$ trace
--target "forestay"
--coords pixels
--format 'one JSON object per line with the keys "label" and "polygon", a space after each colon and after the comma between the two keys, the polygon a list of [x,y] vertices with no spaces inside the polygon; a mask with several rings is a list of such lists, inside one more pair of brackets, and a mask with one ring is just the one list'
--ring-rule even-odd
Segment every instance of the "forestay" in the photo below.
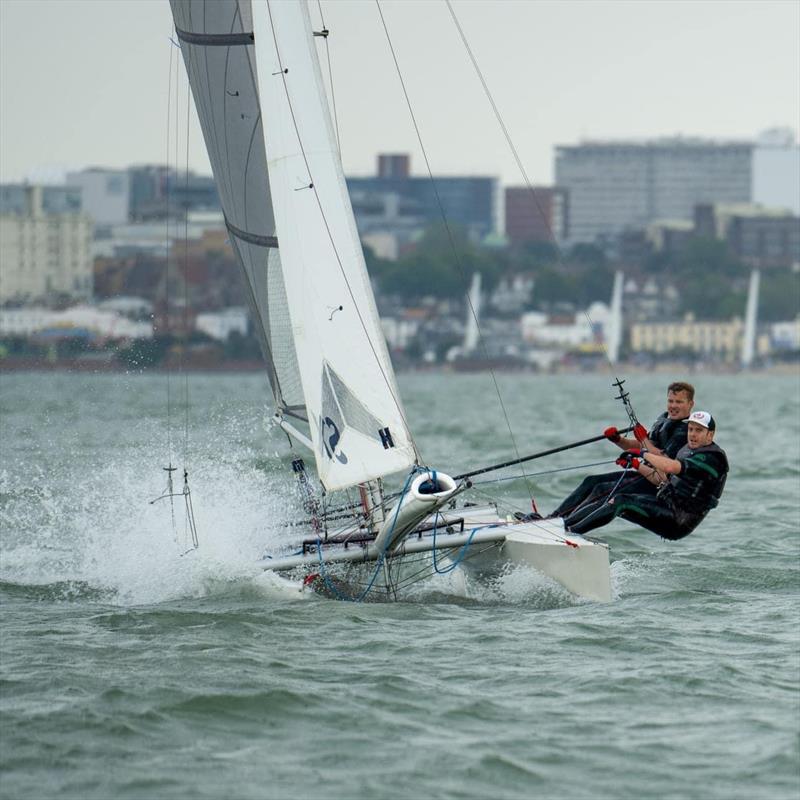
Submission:
{"label": "forestay", "polygon": [[261,101],[273,210],[279,236],[285,289],[319,477],[327,490],[343,488],[407,468],[417,461],[414,444],[407,428],[354,221],[323,84],[307,4],[302,0],[253,0],[253,21],[256,46],[256,71]]}
{"label": "forestay", "polygon": [[255,74],[255,51],[250,0],[170,0],[176,29],[232,245],[245,276],[250,307],[266,360],[271,385],[279,413],[306,419],[298,369],[287,308],[268,181],[261,112]]}

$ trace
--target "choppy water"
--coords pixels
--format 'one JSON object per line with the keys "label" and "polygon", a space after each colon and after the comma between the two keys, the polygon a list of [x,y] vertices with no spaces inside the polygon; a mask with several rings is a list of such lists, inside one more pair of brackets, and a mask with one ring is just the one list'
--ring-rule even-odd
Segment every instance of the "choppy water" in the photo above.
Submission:
{"label": "choppy water", "polygon": [[[257,376],[192,376],[188,463],[202,549],[183,558],[173,537],[167,502],[149,504],[164,488],[168,444],[164,376],[12,375],[0,376],[2,423],[0,596],[2,600],[0,794],[3,798],[233,798],[797,798],[800,793],[800,388],[795,377],[696,376],[700,406],[714,411],[733,466],[723,503],[690,538],[669,544],[622,521],[605,530],[612,549],[616,601],[607,605],[579,603],[519,572],[464,599],[432,583],[398,604],[350,604],[321,599],[293,603],[259,581],[253,560],[281,540],[295,506],[285,437],[264,425],[265,382]],[[453,471],[513,455],[488,376],[411,375],[399,381],[426,461]],[[605,377],[502,377],[500,383],[522,453],[585,437],[623,420]],[[666,378],[630,379],[640,417],[650,420],[660,411]],[[575,484],[582,471],[535,478],[537,501],[548,510]],[[603,443],[535,463],[535,471],[601,460],[610,451]],[[182,466],[184,416],[177,403],[184,385],[173,379],[172,445]],[[522,507],[528,502],[521,482],[499,484],[503,498]]]}

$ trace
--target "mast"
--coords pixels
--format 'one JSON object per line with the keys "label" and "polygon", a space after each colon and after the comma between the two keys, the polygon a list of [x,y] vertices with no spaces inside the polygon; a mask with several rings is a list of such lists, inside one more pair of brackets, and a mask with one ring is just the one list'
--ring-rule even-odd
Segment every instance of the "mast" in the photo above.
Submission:
{"label": "mast", "polygon": [[463,355],[467,356],[473,353],[477,347],[479,339],[479,322],[481,310],[481,273],[477,271],[473,274],[468,299],[467,315],[465,327],[465,332],[463,344]]}
{"label": "mast", "polygon": [[748,368],[752,365],[755,355],[757,316],[760,282],[760,273],[759,269],[752,269],[750,279],[748,293],[740,363],[742,368]]}
{"label": "mast", "polygon": [[622,305],[623,299],[624,275],[621,270],[616,270],[615,275],[609,314],[606,327],[605,338],[606,349],[609,362],[614,366],[618,362],[623,330]]}

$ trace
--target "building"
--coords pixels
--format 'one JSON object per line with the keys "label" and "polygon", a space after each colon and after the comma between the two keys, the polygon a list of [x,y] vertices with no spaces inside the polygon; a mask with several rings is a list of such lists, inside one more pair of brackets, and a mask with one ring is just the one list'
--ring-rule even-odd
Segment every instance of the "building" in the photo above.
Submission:
{"label": "building", "polygon": [[198,313],[195,320],[195,330],[204,333],[213,339],[225,342],[234,332],[244,337],[248,334],[249,322],[249,315],[246,307],[231,307],[215,312]]}
{"label": "building", "polygon": [[727,321],[709,321],[695,320],[692,314],[687,314],[683,321],[671,322],[653,322],[633,324],[630,329],[630,348],[633,353],[647,353],[658,356],[679,356],[709,357],[726,361],[738,361],[741,350],[744,325],[741,319],[737,318]]}
{"label": "building", "polygon": [[91,247],[92,224],[88,215],[80,209],[80,191],[70,187],[21,186],[2,186],[0,205],[0,303],[20,302],[61,297],[89,299],[93,291]]}
{"label": "building", "polygon": [[[462,228],[472,241],[480,241],[490,235],[502,233],[503,221],[503,198],[498,179],[494,177],[460,177],[442,176],[433,178],[409,176],[409,157],[405,155],[378,155],[378,175],[371,177],[347,177],[347,186],[353,202],[355,218],[359,233],[375,233],[377,228],[374,217],[384,215],[391,218],[392,210],[396,209],[397,232],[400,237],[407,237],[408,218],[413,218],[419,229],[441,224],[443,212],[449,225]],[[396,232],[392,220],[386,219],[386,232]]]}
{"label": "building", "polygon": [[789,208],[771,208],[750,204],[731,205],[715,204],[702,204],[695,207],[694,222],[694,235],[710,238],[715,238],[725,241],[734,255],[753,268],[790,267],[800,264],[800,216],[793,215]]}
{"label": "building", "polygon": [[67,185],[79,188],[81,192],[83,210],[90,216],[97,226],[127,223],[129,218],[130,192],[130,177],[128,171],[96,168],[91,168],[76,172],[68,172],[66,176]]}
{"label": "building", "polygon": [[558,187],[507,187],[505,191],[505,234],[511,245],[519,245],[525,242],[561,242],[566,240],[569,234],[568,201],[567,191]]}
{"label": "building", "polygon": [[589,243],[614,238],[627,230],[644,228],[658,220],[692,220],[694,206],[701,203],[745,203],[751,201],[753,144],[745,142],[723,142],[679,137],[646,141],[602,141],[556,147],[555,183],[569,192],[569,243]]}
{"label": "building", "polygon": [[800,216],[800,147],[792,130],[778,128],[763,132],[757,139],[753,155],[753,178],[752,201],[766,207],[787,209],[796,216]]}
{"label": "building", "polygon": [[197,175],[191,171],[179,173],[174,169],[163,165],[143,165],[129,168],[130,190],[130,217],[132,221],[143,222],[173,218],[183,219],[188,212],[201,211],[222,212],[215,181],[212,176]]}
{"label": "building", "polygon": [[37,337],[51,339],[79,337],[89,339],[119,339],[150,338],[153,334],[153,327],[150,321],[133,320],[126,316],[117,312],[86,305],[78,305],[61,311],[56,311],[43,307],[8,308],[0,310],[0,337]]}

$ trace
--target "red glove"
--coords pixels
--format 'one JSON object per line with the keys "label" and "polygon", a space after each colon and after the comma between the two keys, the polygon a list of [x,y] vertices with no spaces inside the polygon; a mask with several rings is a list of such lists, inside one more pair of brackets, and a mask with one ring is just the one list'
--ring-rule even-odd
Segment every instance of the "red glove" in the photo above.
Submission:
{"label": "red glove", "polygon": [[622,438],[617,428],[612,425],[604,430],[604,436],[609,440],[613,442],[617,442]]}
{"label": "red glove", "polygon": [[647,437],[648,433],[645,427],[641,423],[637,423],[634,427],[633,432],[635,437],[639,442],[643,442]]}
{"label": "red glove", "polygon": [[617,464],[624,469],[630,468],[638,470],[640,463],[641,451],[634,449],[624,452],[620,457],[615,460]]}

